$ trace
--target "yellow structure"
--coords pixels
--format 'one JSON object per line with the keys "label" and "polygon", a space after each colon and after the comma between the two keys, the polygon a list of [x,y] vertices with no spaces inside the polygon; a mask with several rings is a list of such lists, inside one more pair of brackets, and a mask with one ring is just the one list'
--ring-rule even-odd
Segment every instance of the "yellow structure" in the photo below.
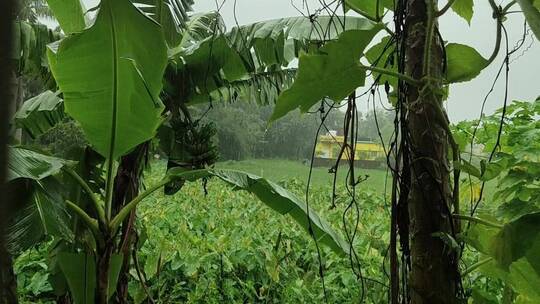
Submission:
{"label": "yellow structure", "polygon": [[[386,156],[383,148],[380,144],[370,141],[358,140],[355,145],[354,162],[355,164],[361,167],[372,168],[378,167],[386,161]],[[323,166],[335,164],[335,162],[339,155],[344,141],[344,137],[336,135],[329,134],[320,136],[316,146],[314,164]],[[344,163],[349,161],[351,157],[350,149],[346,148],[340,161]]]}

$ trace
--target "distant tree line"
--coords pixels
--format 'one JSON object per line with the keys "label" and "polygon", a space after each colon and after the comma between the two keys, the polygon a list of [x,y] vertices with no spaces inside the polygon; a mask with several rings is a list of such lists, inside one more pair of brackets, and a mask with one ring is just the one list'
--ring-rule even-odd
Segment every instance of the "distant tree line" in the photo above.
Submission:
{"label": "distant tree line", "polygon": [[[205,108],[197,108],[195,112],[203,117],[202,121],[214,123],[217,129],[216,142],[218,146],[221,160],[239,160],[251,158],[278,158],[299,160],[310,159],[317,131],[321,122],[321,116],[319,111],[315,108],[310,115],[303,115],[298,111],[293,112],[275,122],[267,123],[272,113],[272,106],[262,106],[254,104],[241,102],[232,104],[213,104],[211,109]],[[358,125],[358,138],[369,138],[376,142],[381,142],[373,110],[366,113],[360,113],[360,119]],[[393,131],[393,112],[378,108],[376,114],[380,132],[384,141],[387,143]],[[325,124],[321,129],[320,134],[326,134],[328,129],[338,131],[343,128],[344,112],[337,110],[332,110],[325,120]]]}

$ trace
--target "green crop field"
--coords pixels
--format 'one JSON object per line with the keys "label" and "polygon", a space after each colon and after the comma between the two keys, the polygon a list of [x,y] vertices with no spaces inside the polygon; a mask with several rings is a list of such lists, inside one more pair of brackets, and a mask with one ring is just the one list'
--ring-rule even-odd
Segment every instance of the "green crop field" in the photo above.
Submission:
{"label": "green crop field", "polygon": [[[146,199],[137,212],[141,231],[138,241],[138,263],[149,293],[157,303],[290,303],[324,303],[324,292],[319,274],[319,259],[314,241],[305,230],[287,215],[283,216],[264,205],[252,194],[236,190],[213,177],[205,185],[202,181],[186,183],[180,192],[172,196],[156,193]],[[349,256],[335,252],[318,242],[324,269],[325,286],[329,303],[353,303],[364,293],[370,297],[365,303],[382,303],[385,298],[385,276],[381,269],[389,238],[387,217],[380,217],[388,212],[381,195],[374,190],[365,189],[358,192],[354,206],[358,206],[360,213],[348,213],[346,221],[349,231],[356,231],[354,243],[361,261],[363,287],[359,285],[350,263]],[[17,259],[15,267],[20,285],[19,294],[25,303],[46,302],[54,297],[46,265],[47,257],[45,253],[57,244],[48,242],[34,250],[27,251]],[[240,169],[271,178],[303,200],[306,185],[301,176],[307,173],[308,167],[298,162],[274,160],[252,160],[248,161],[217,163],[217,168]],[[342,230],[344,211],[351,202],[343,185],[337,187],[336,208],[331,208],[331,180],[321,167],[315,170],[314,186],[310,192],[310,209],[325,218],[336,231]],[[129,295],[134,303],[147,303],[148,297],[135,270],[129,288]],[[155,161],[145,175],[148,186],[157,183],[165,172],[165,161]],[[371,170],[380,181],[384,180],[384,171]],[[264,171],[252,170],[260,165]],[[366,182],[366,188],[370,188],[372,183]],[[356,215],[362,220],[356,224]]]}
{"label": "green crop field", "polygon": [[[278,159],[253,159],[255,160],[233,161],[220,162],[216,164],[216,168],[236,169],[262,176],[274,181],[278,181],[292,179],[298,179],[307,182],[310,169],[309,163],[303,163],[299,161],[295,161]],[[366,179],[359,187],[373,190],[378,193],[384,193],[386,181],[391,181],[390,175],[383,169],[373,169],[355,168],[355,175]],[[312,176],[311,180],[314,187],[327,186],[333,184],[333,174],[329,173],[329,167],[313,167]],[[338,174],[337,183],[343,186],[346,181],[348,167],[341,165],[338,170]],[[388,187],[387,192],[390,193],[391,183],[388,183]]]}

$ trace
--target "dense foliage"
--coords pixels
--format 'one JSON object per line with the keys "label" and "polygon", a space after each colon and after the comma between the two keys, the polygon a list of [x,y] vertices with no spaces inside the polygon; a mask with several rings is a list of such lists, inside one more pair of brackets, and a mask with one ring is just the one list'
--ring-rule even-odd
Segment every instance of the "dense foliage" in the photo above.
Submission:
{"label": "dense foliage", "polygon": [[[149,293],[156,303],[184,302],[189,303],[234,303],[238,302],[259,303],[311,303],[323,301],[322,283],[318,275],[318,262],[315,247],[310,237],[298,229],[296,225],[288,219],[280,217],[263,206],[250,194],[234,191],[218,180],[212,179],[206,186],[207,195],[201,183],[189,183],[176,197],[168,197],[161,194],[153,196],[142,205],[139,214],[142,233],[137,244],[140,248],[138,258],[141,274]],[[323,247],[325,284],[329,298],[329,303],[355,303],[363,288],[367,303],[380,303],[385,301],[385,275],[383,269],[383,262],[388,242],[388,223],[380,220],[380,214],[386,212],[384,200],[367,186],[358,196],[362,206],[362,222],[356,243],[360,251],[365,276],[364,287],[357,283],[347,257],[340,257]],[[20,292],[25,300],[33,303],[55,298],[49,282],[51,276],[47,270],[51,267],[47,252],[55,244],[49,242],[26,252],[17,260],[16,267],[19,277]],[[311,197],[311,207],[324,214],[336,229],[342,225],[341,207],[348,203],[345,188],[339,190],[338,208],[329,210],[328,199],[333,192],[328,184],[313,191]],[[136,303],[141,303],[147,295],[134,268],[130,274],[130,297]],[[280,182],[300,196],[305,190],[305,183],[295,179]],[[157,161],[146,174],[149,182],[157,181],[165,164]]]}
{"label": "dense foliage", "polygon": [[[533,34],[540,36],[540,12],[537,0],[510,1],[503,6],[489,0],[496,29],[496,44],[488,59],[470,46],[445,41],[437,34],[437,19],[450,9],[470,23],[473,1],[450,1],[439,10],[434,1],[337,1],[335,7],[355,11],[359,16],[318,16],[282,18],[227,29],[218,12],[188,14],[192,0],[103,0],[90,16],[80,1],[43,0],[26,2],[14,24],[15,48],[11,58],[17,65],[16,99],[22,101],[24,84],[35,90],[51,88],[26,101],[14,116],[13,126],[22,130],[14,135],[8,165],[8,183],[21,194],[3,232],[9,254],[18,257],[14,266],[23,302],[123,303],[170,302],[207,303],[241,302],[374,303],[509,303],[530,304],[540,302],[540,161],[539,102],[515,102],[480,120],[460,123],[451,129],[443,105],[451,84],[472,80],[495,60],[508,33],[503,25],[515,4],[520,7]],[[351,154],[360,136],[388,143],[389,174],[370,190],[369,176],[349,162],[348,168],[332,167],[328,172],[347,177],[317,188],[296,179],[277,182],[215,164],[220,151],[223,159],[268,158],[309,159],[317,132],[343,128],[344,136],[340,155]],[[393,107],[390,111],[375,110],[359,116],[357,98],[364,96],[375,105],[376,95],[382,86]],[[52,15],[58,20],[62,33],[54,32],[39,24],[37,17]],[[375,83],[360,96],[357,91],[371,75]],[[394,30],[382,18],[388,12],[394,12]],[[150,160],[155,148],[167,161]],[[504,64],[508,65],[515,50],[506,49]],[[290,68],[297,59],[299,68]]]}

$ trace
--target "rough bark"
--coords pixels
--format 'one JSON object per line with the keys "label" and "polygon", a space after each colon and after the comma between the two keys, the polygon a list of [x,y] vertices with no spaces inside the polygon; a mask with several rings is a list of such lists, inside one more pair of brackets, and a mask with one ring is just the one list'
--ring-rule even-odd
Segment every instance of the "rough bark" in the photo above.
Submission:
{"label": "rough bark", "polygon": [[13,100],[12,86],[13,68],[11,60],[12,30],[12,23],[14,4],[14,0],[2,0],[0,3],[0,46],[0,80],[0,193],[5,194],[0,196],[0,303],[17,303],[16,285],[16,281],[12,266],[12,259],[6,247],[5,239],[4,226],[8,219],[11,213],[10,206],[6,205],[12,200],[6,195],[8,189],[6,184],[7,162],[7,150],[9,126],[8,124]]}
{"label": "rough bark", "polygon": [[432,37],[430,52],[430,66],[424,69],[424,50],[427,32],[428,13],[425,0],[407,0],[407,15],[405,23],[405,70],[407,75],[417,79],[422,79],[428,71],[433,79],[428,87],[424,86],[419,87],[409,86],[406,97],[408,110],[408,138],[410,146],[411,180],[411,187],[408,199],[408,207],[410,222],[411,269],[409,279],[411,302],[415,304],[442,304],[458,302],[459,275],[456,253],[438,237],[434,236],[435,233],[445,233],[452,236],[452,225],[450,211],[451,205],[450,168],[448,160],[449,141],[446,131],[447,122],[441,117],[442,101],[442,85],[441,80],[443,65],[443,47],[436,33]]}

